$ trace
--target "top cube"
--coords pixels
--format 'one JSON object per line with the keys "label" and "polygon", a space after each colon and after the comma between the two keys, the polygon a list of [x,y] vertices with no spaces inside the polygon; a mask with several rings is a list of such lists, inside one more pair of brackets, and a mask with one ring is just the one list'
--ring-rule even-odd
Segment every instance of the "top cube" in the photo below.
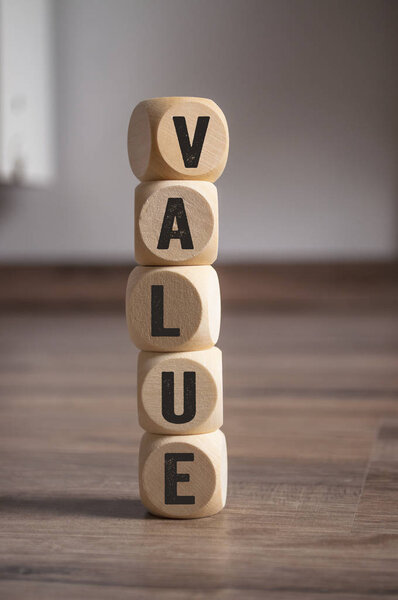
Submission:
{"label": "top cube", "polygon": [[223,171],[228,157],[229,139],[228,128],[225,116],[216,103],[208,99],[189,97],[171,97],[150,99],[140,102],[133,111],[128,130],[128,154],[131,167],[136,177],[143,181],[166,180],[200,180],[212,182],[216,181]]}

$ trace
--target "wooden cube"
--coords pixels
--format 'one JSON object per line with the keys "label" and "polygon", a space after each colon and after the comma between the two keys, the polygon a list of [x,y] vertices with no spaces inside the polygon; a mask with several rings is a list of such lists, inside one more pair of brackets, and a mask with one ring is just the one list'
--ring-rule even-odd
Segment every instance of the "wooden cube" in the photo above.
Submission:
{"label": "wooden cube", "polygon": [[201,350],[209,348],[216,344],[220,327],[220,292],[217,272],[210,266],[152,267],[137,266],[131,273],[128,280],[126,295],[126,315],[129,332],[132,340],[137,347],[143,350],[162,352]]}
{"label": "wooden cube", "polygon": [[201,351],[168,353],[140,352],[138,359],[138,388],[137,393],[139,422],[142,428],[151,433],[164,434],[199,434],[211,432],[221,428],[223,421],[222,376],[222,353],[217,347]]}
{"label": "wooden cube", "polygon": [[150,99],[140,102],[133,111],[130,121],[128,133],[128,153],[131,167],[135,175],[143,181],[179,179],[216,181],[224,169],[228,157],[229,137],[227,122],[223,113],[216,103],[208,99],[188,97],[171,97]]}
{"label": "wooden cube", "polygon": [[201,435],[167,436],[145,433],[141,441],[139,457],[139,465],[140,493],[142,502],[150,512],[156,515],[172,518],[196,518],[210,516],[220,511],[225,506],[227,489],[227,453],[225,437],[221,430]]}
{"label": "wooden cube", "polygon": [[135,192],[135,258],[138,263],[144,265],[209,265],[216,260],[218,248],[218,208],[217,189],[212,183],[200,181],[159,181],[139,184]]}

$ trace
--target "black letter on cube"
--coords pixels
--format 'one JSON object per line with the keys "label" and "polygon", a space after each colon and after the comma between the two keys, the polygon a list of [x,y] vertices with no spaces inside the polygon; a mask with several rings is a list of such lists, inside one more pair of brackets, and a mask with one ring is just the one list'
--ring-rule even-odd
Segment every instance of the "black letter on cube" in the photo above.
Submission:
{"label": "black letter on cube", "polygon": [[184,372],[184,406],[183,413],[179,415],[176,414],[174,410],[174,372],[162,372],[162,415],[168,422],[177,424],[190,422],[195,416],[196,412],[196,372]]}
{"label": "black letter on cube", "polygon": [[186,473],[182,474],[177,473],[177,461],[194,461],[194,453],[165,453],[165,504],[170,505],[188,505],[195,504],[195,496],[177,496],[177,482],[189,482],[190,478],[189,474]]}
{"label": "black letter on cube", "polygon": [[205,136],[210,118],[209,116],[198,116],[194,137],[192,145],[190,143],[185,117],[181,116],[175,116],[173,119],[184,163],[185,168],[197,168],[202,150]]}
{"label": "black letter on cube", "polygon": [[164,285],[151,285],[151,336],[156,337],[180,337],[180,328],[164,328]]}
{"label": "black letter on cube", "polygon": [[[181,247],[183,249],[192,249],[194,248],[186,213],[184,203],[182,198],[169,198],[167,204],[165,212],[160,235],[157,247],[159,249],[169,249],[170,241],[172,239],[180,239]],[[174,230],[173,228],[174,220],[176,220],[178,229]]]}

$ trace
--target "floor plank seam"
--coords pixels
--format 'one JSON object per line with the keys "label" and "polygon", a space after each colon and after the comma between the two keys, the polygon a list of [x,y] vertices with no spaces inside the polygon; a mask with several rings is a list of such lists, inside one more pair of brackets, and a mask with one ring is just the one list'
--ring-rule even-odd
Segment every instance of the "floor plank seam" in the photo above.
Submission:
{"label": "floor plank seam", "polygon": [[349,534],[354,536],[354,532],[353,530],[355,526],[357,517],[365,488],[370,468],[375,452],[379,436],[382,426],[385,417],[380,417],[379,420],[378,425],[375,431],[375,435],[372,443],[366,467],[364,473],[363,479],[361,484],[361,488],[357,504],[355,509]]}

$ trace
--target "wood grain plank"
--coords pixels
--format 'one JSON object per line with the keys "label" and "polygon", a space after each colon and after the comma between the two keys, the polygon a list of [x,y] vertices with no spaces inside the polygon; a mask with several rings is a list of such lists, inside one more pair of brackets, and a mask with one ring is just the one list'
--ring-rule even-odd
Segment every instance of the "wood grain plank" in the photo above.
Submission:
{"label": "wood grain plank", "polygon": [[380,428],[370,460],[363,492],[353,527],[353,533],[364,534],[398,536],[398,420],[394,419],[384,420]]}
{"label": "wood grain plank", "polygon": [[136,352],[130,344],[121,313],[38,312],[5,313],[0,318],[0,596],[7,598],[149,598],[209,598],[346,599],[398,597],[397,566],[396,480],[398,404],[398,316],[395,312],[363,311],[357,313],[247,312],[243,310],[224,313],[220,346],[224,351],[225,409],[224,431],[229,445],[230,474],[229,496],[226,509],[213,518],[184,522],[156,519],[147,514],[138,499],[137,454],[140,436],[135,405]]}
{"label": "wood grain plank", "polygon": [[[348,262],[268,263],[227,265],[217,262],[215,267],[219,275],[224,306],[240,310],[245,307],[255,310],[271,309],[276,310],[347,310],[356,312],[370,309],[395,311],[398,303],[398,261],[367,261],[361,262]],[[0,265],[0,307],[14,312],[28,310],[40,311],[44,308],[54,310],[118,310],[124,303],[127,278],[134,265],[132,261],[129,265]]]}

